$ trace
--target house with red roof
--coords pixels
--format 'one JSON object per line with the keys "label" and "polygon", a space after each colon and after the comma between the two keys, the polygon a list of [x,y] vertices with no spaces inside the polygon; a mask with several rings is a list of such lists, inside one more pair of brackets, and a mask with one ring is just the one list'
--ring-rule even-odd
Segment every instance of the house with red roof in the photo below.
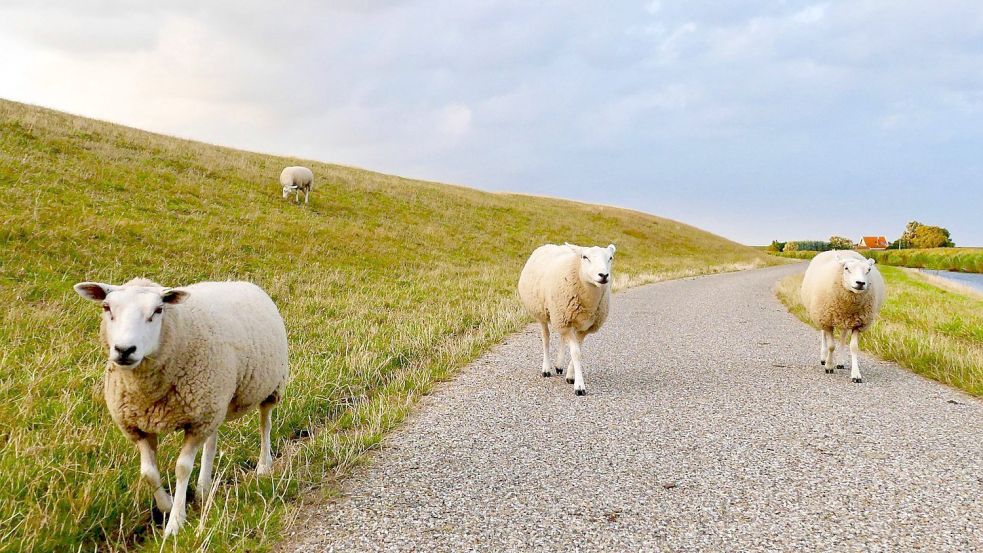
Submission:
{"label": "house with red roof", "polygon": [[857,249],[885,249],[890,245],[885,236],[863,236],[857,244]]}

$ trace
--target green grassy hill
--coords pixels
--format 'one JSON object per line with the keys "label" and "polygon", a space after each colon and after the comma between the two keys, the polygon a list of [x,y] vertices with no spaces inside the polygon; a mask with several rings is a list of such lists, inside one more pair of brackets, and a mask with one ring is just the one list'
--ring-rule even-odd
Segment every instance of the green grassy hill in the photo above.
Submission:
{"label": "green grassy hill", "polygon": [[[259,449],[255,416],[223,427],[220,432],[216,495],[207,508],[191,507],[180,550],[208,544],[218,550],[265,550],[276,540],[292,498],[317,490],[325,491],[404,417],[415,398],[527,321],[518,307],[513,287],[525,258],[539,243],[563,241],[618,246],[616,288],[682,276],[763,266],[780,260],[681,223],[628,210],[415,181],[342,166],[257,154],[172,138],[7,101],[0,101],[0,488],[0,550],[159,549],[159,528],[150,525],[151,490],[138,484],[138,452],[113,425],[100,398],[104,355],[98,342],[98,309],[74,295],[71,285],[84,279],[119,283],[139,275],[173,286],[204,280],[247,279],[265,287],[283,311],[290,339],[292,379],[284,402],[274,415],[275,478],[257,479],[251,472]],[[282,201],[277,177],[283,165],[310,164],[319,184],[307,208]],[[161,443],[159,462],[166,480],[172,481],[177,442],[174,434]]]}

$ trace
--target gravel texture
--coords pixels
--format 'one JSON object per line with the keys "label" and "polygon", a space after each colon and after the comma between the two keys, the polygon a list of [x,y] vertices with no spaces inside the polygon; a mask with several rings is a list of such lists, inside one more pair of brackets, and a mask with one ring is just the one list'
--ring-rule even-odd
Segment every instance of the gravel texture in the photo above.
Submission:
{"label": "gravel texture", "polygon": [[775,281],[805,266],[797,265],[660,283],[615,294],[610,317],[602,331],[586,339],[584,351],[587,397],[577,397],[562,377],[542,378],[538,328],[530,326],[467,367],[459,378],[438,388],[399,431],[393,433],[366,469],[348,482],[342,499],[310,508],[304,527],[291,530],[287,549],[302,551],[567,551],[706,550],[983,551],[983,401],[914,375],[890,363],[862,357],[863,384],[851,384],[847,369],[828,376],[818,364],[819,334],[791,316],[772,294]]}

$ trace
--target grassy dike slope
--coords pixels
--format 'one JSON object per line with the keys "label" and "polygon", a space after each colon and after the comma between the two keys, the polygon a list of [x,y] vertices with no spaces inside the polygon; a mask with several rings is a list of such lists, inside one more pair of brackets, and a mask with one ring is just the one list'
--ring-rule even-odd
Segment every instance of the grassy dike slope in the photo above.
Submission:
{"label": "grassy dike slope", "polygon": [[[385,175],[347,167],[310,162],[320,184],[308,208],[281,201],[277,179],[281,168],[298,160],[233,150],[160,135],[0,100],[0,486],[0,549],[159,549],[159,529],[149,525],[151,490],[134,484],[138,476],[138,453],[113,425],[100,398],[104,356],[97,339],[99,309],[74,295],[70,285],[83,279],[118,283],[142,275],[171,286],[206,280],[246,279],[264,286],[281,308],[290,338],[292,381],[274,422],[275,478],[257,479],[251,472],[259,449],[255,415],[220,430],[216,493],[203,507],[192,507],[179,550],[208,545],[216,550],[265,550],[275,541],[288,511],[287,501],[305,490],[325,490],[404,416],[416,397],[527,321],[518,308],[513,288],[523,261],[537,244],[560,241],[618,245],[616,286],[773,264],[774,258],[681,223],[636,212],[553,199],[491,193]],[[172,481],[178,436],[172,435],[161,444],[159,461],[166,479]]]}

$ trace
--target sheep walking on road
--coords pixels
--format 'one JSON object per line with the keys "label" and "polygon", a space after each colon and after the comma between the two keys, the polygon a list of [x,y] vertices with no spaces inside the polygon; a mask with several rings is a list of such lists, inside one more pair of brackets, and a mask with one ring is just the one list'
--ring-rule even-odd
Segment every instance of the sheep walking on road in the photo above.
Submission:
{"label": "sheep walking on road", "polygon": [[282,186],[283,199],[287,199],[291,192],[295,194],[296,203],[300,203],[300,193],[304,192],[304,204],[309,203],[309,195],[313,188],[314,184],[314,180],[313,172],[308,168],[300,166],[292,166],[284,168],[280,175],[280,182]]}
{"label": "sheep walking on road", "polygon": [[834,354],[836,345],[835,330],[841,329],[841,340],[845,347],[847,335],[850,334],[851,380],[856,383],[863,382],[858,362],[859,334],[873,324],[883,303],[886,292],[884,280],[875,266],[875,260],[865,258],[857,252],[848,250],[840,251],[835,250],[821,253],[810,262],[802,282],[801,293],[802,301],[811,319],[821,332],[820,364],[825,366],[825,373],[833,373],[835,365]]}
{"label": "sheep walking on road", "polygon": [[[280,401],[288,376],[287,339],[284,324],[275,304],[261,288],[246,282],[204,282],[180,288],[165,288],[147,279],[135,279],[120,286],[91,282],[78,283],[74,288],[79,295],[102,305],[101,337],[109,352],[104,384],[105,399],[112,418],[126,436],[135,443],[141,455],[141,477],[152,485],[158,510],[170,513],[164,537],[176,534],[185,521],[187,489],[197,450],[204,445],[198,482],[199,497],[206,497],[211,486],[212,467],[217,447],[217,428],[224,422],[259,408],[261,443],[257,474],[268,474],[272,469],[270,435],[273,406]],[[158,435],[182,429],[185,437],[176,464],[176,486],[173,499],[163,488],[156,460]]]}
{"label": "sheep walking on road", "polygon": [[[613,244],[605,248],[547,244],[535,249],[521,272],[518,284],[519,295],[525,308],[541,325],[543,352],[542,376],[549,377],[553,370],[549,357],[551,324],[570,351],[570,362],[567,368],[567,383],[573,384],[576,395],[586,395],[581,358],[581,347],[586,336],[599,330],[607,317],[610,299],[611,266],[616,248]],[[558,351],[555,368],[556,374],[563,374],[562,362],[564,354],[562,346]]]}

